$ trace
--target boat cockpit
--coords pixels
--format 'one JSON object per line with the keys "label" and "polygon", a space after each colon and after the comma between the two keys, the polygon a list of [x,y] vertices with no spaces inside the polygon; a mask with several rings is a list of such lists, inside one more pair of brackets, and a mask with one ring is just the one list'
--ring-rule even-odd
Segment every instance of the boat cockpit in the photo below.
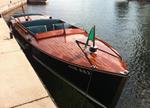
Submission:
{"label": "boat cockpit", "polygon": [[64,21],[57,19],[39,19],[41,20],[36,20],[24,22],[22,22],[22,25],[26,28],[33,34],[37,34],[45,32],[49,32],[50,31],[63,29],[70,28],[75,28],[75,27],[69,24],[64,22]]}

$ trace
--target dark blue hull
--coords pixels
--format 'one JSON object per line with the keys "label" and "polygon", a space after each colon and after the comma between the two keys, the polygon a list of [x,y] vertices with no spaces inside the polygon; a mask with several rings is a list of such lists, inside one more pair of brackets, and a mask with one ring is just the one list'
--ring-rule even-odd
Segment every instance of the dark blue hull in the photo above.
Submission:
{"label": "dark blue hull", "polygon": [[70,64],[64,61],[49,55],[33,46],[27,41],[26,41],[19,35],[15,37],[17,37],[22,48],[32,55],[32,57],[46,68],[53,74],[63,81],[71,86],[76,89],[76,90],[98,106],[102,107],[113,108],[116,104],[119,98],[124,85],[126,80],[127,80],[127,76],[112,74],[107,72],[101,71],[97,72],[96,70],[92,70],[86,69],[85,68]]}
{"label": "dark blue hull", "polygon": [[44,65],[46,65],[44,66],[51,69],[56,73],[53,73],[61,77],[72,86],[78,89],[78,91],[83,93],[86,96],[96,103],[101,105],[102,104],[110,108],[112,108],[116,103],[119,97],[127,77],[114,75],[112,74],[107,74],[104,72],[98,72],[95,70],[89,70],[84,68],[69,64],[65,62],[52,57],[35,48],[32,49],[32,54],[33,56],[36,60]]}

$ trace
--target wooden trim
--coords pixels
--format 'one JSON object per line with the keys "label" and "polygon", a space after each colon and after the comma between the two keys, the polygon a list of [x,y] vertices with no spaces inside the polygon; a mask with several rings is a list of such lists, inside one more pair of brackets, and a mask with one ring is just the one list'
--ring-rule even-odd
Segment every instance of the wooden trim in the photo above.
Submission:
{"label": "wooden trim", "polygon": [[68,28],[70,29],[65,29],[65,35],[64,33],[64,29],[59,30],[55,30],[42,33],[36,34],[35,37],[38,41],[39,40],[49,38],[62,36],[66,35],[67,37],[67,35],[80,34],[85,34],[85,31],[84,31],[80,29]]}
{"label": "wooden trim", "polygon": [[113,47],[104,41],[98,38],[95,38],[100,41],[113,51],[122,61],[122,57],[113,49]]}

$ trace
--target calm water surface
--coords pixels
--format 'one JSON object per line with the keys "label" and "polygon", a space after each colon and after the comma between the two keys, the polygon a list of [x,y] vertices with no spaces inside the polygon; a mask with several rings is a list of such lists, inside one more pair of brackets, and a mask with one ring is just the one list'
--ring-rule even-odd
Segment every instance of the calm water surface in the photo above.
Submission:
{"label": "calm water surface", "polygon": [[130,77],[126,84],[116,108],[150,108],[150,3],[128,2],[121,2],[118,0],[49,0],[47,5],[43,6],[39,6],[31,5],[27,6],[26,12],[41,13],[53,16],[54,17],[60,18],[72,24],[78,25],[78,26],[82,27],[88,31],[94,25],[96,25],[96,34],[101,38],[109,43],[116,49],[120,52],[125,61],[127,62],[130,73]]}

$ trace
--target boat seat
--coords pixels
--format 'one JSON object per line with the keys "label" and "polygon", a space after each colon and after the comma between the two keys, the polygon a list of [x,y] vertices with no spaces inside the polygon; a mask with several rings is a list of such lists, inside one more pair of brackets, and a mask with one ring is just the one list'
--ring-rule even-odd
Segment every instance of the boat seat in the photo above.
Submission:
{"label": "boat seat", "polygon": [[67,23],[55,23],[57,24],[53,24],[53,30],[65,29],[70,28],[76,28],[71,25]]}
{"label": "boat seat", "polygon": [[41,20],[36,20],[25,22],[22,23],[23,26],[27,27],[41,25],[46,25],[47,27],[51,27],[49,26],[53,27],[51,25],[54,24],[58,23],[62,23],[62,21],[58,19],[39,19]]}
{"label": "boat seat", "polygon": [[62,21],[58,19],[41,19],[43,20],[39,19],[41,20],[36,20],[25,22],[22,23],[23,26],[29,30],[34,34],[45,32],[51,31],[54,30],[58,30],[63,29],[66,28],[64,29],[69,28],[77,28],[67,23],[65,23]]}
{"label": "boat seat", "polygon": [[55,30],[64,29],[64,23],[56,23],[58,24],[53,24],[53,29]]}
{"label": "boat seat", "polygon": [[30,26],[26,28],[28,29],[34,34],[45,32],[47,32],[47,26],[45,25],[39,25],[35,26]]}

